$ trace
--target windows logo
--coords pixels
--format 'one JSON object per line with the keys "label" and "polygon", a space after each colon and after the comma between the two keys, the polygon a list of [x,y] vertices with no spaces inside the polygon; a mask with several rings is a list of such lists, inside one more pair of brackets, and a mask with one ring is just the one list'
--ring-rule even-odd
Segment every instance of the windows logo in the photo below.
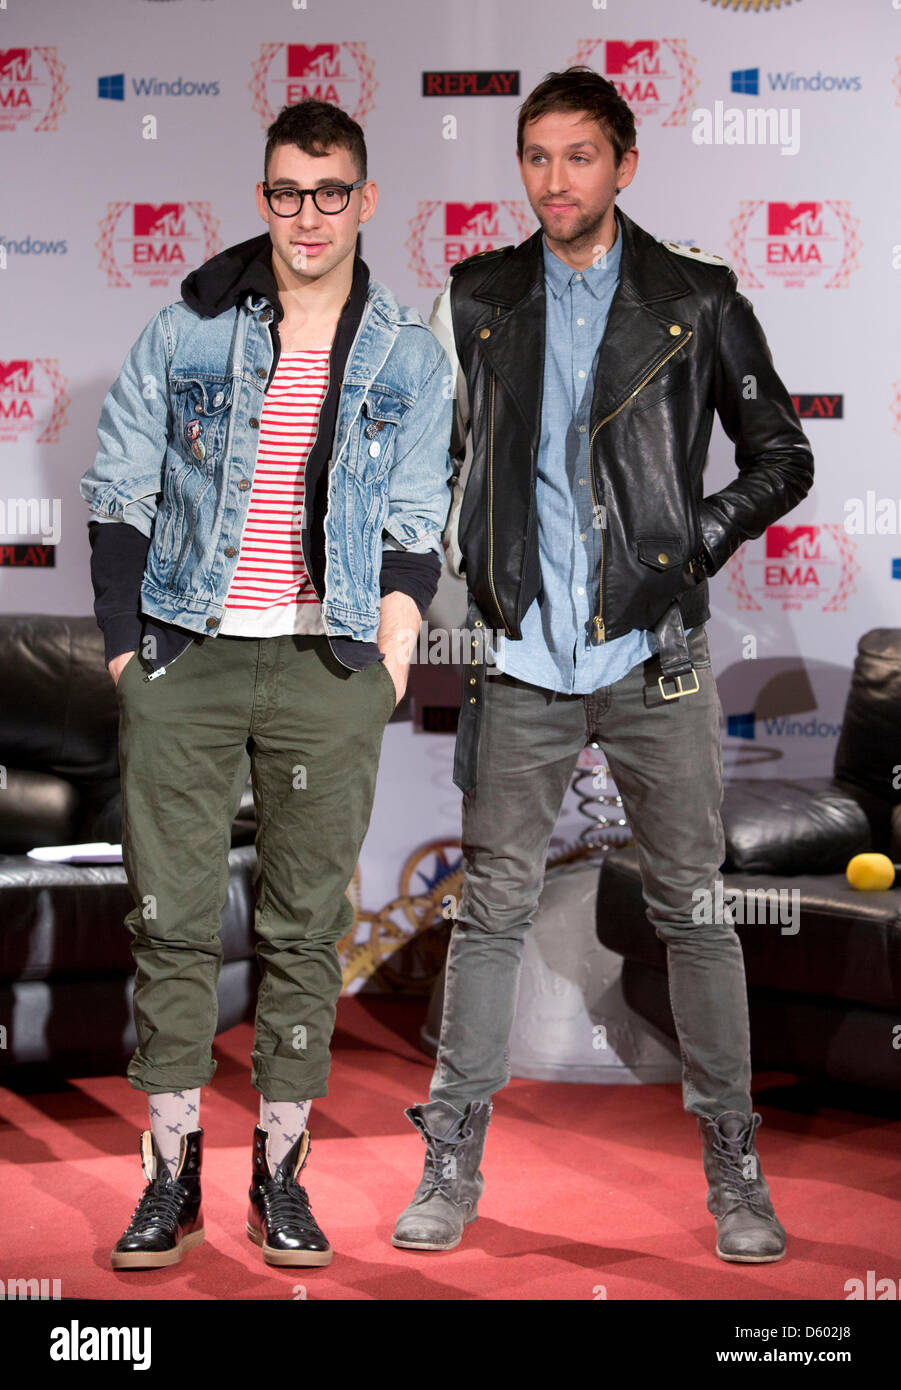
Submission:
{"label": "windows logo", "polygon": [[755,726],[755,715],[754,711],[731,714],[727,715],[727,733],[729,737],[748,739],[755,739],[756,735]]}
{"label": "windows logo", "polygon": [[731,72],[731,91],[736,94],[759,95],[759,68],[736,70]]}
{"label": "windows logo", "polygon": [[98,78],[98,98],[121,101],[125,100],[124,79],[124,73],[102,76]]}

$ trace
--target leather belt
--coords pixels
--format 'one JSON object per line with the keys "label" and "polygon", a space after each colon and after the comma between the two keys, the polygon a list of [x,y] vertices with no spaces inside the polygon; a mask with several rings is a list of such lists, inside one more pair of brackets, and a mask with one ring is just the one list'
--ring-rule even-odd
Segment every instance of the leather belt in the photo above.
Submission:
{"label": "leather belt", "polygon": [[[661,672],[657,683],[663,700],[673,700],[695,693],[699,690],[699,680],[693,666],[684,629],[680,607],[674,600],[654,629],[658,645],[658,655]],[[668,694],[664,687],[665,683],[674,684],[676,688]],[[693,677],[693,686],[686,682]]]}

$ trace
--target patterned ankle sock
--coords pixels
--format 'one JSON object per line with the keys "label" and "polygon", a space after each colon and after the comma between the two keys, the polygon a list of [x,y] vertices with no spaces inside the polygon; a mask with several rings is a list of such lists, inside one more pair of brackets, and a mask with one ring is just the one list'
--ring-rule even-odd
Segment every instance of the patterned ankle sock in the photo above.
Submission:
{"label": "patterned ankle sock", "polygon": [[269,1160],[270,1170],[273,1176],[279,1164],[306,1128],[312,1102],[308,1100],[299,1102],[269,1102],[261,1095],[260,1108],[260,1127],[269,1134]]}
{"label": "patterned ankle sock", "polygon": [[199,1115],[200,1087],[187,1090],[149,1095],[150,1127],[157,1146],[171,1176],[175,1177],[180,1157],[182,1136],[200,1129]]}

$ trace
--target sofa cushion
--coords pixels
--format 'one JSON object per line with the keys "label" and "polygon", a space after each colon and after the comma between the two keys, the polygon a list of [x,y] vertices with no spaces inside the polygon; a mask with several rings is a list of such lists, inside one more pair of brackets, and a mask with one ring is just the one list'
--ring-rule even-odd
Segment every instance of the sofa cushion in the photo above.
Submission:
{"label": "sofa cushion", "polygon": [[890,806],[901,804],[901,781],[896,770],[901,769],[901,629],[878,628],[865,633],[860,640],[834,763],[834,772],[837,779]]}
{"label": "sofa cushion", "polygon": [[[785,935],[781,923],[735,924],[743,949],[748,986],[897,1009],[901,1000],[901,887],[881,892],[862,892],[852,889],[843,875],[782,877],[729,874],[723,877],[724,892],[735,889],[797,890],[800,913],[797,932]],[[597,901],[597,935],[602,944],[626,957],[666,970],[666,952],[645,914],[636,849],[612,850],[604,859]]]}
{"label": "sofa cushion", "polygon": [[[122,865],[48,864],[14,856],[0,857],[0,981],[52,980],[131,974],[135,968],[124,918],[134,905]],[[253,876],[257,858],[252,846],[231,850],[228,894],[221,916],[221,937],[224,960],[245,959],[255,955]]]}
{"label": "sofa cushion", "polygon": [[725,786],[722,813],[726,842],[725,868],[736,872],[785,875],[843,873],[852,856],[871,848],[869,820],[854,796],[830,781],[786,781],[774,779],[740,779]]}

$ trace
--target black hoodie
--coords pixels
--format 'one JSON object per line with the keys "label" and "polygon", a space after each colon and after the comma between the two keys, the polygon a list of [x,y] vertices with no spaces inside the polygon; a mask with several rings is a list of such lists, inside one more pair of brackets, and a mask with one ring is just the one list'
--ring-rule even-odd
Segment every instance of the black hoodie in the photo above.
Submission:
{"label": "black hoodie", "polygon": [[[185,650],[192,640],[205,641],[201,635],[141,614],[140,593],[150,540],[127,522],[105,523],[90,521],[89,534],[92,549],[91,572],[95,596],[94,611],[104,635],[106,662],[126,651],[141,650],[142,638],[154,637],[154,658],[143,657],[143,664],[150,672],[159,670]],[[324,523],[327,497],[328,461],[331,457],[339,395],[345,364],[362,315],[369,281],[368,266],[355,255],[351,290],[338,322],[330,354],[328,390],[320,412],[319,429],[305,467],[305,493],[313,502],[307,510],[308,532],[304,537],[303,553],[310,556],[310,578],[321,602],[324,595],[325,565]],[[266,299],[274,311],[268,327],[273,341],[273,359],[267,390],[280,358],[280,340],[276,327],[284,315],[271,263],[271,242],[268,232],[224,250],[187,276],[181,286],[183,301],[202,318],[212,318],[243,302],[250,293]],[[424,615],[437,589],[441,561],[437,553],[415,554],[401,550],[385,550],[380,575],[380,594],[398,590],[411,596]],[[344,637],[331,637],[330,641],[336,657],[354,670],[381,659],[377,644]]]}

